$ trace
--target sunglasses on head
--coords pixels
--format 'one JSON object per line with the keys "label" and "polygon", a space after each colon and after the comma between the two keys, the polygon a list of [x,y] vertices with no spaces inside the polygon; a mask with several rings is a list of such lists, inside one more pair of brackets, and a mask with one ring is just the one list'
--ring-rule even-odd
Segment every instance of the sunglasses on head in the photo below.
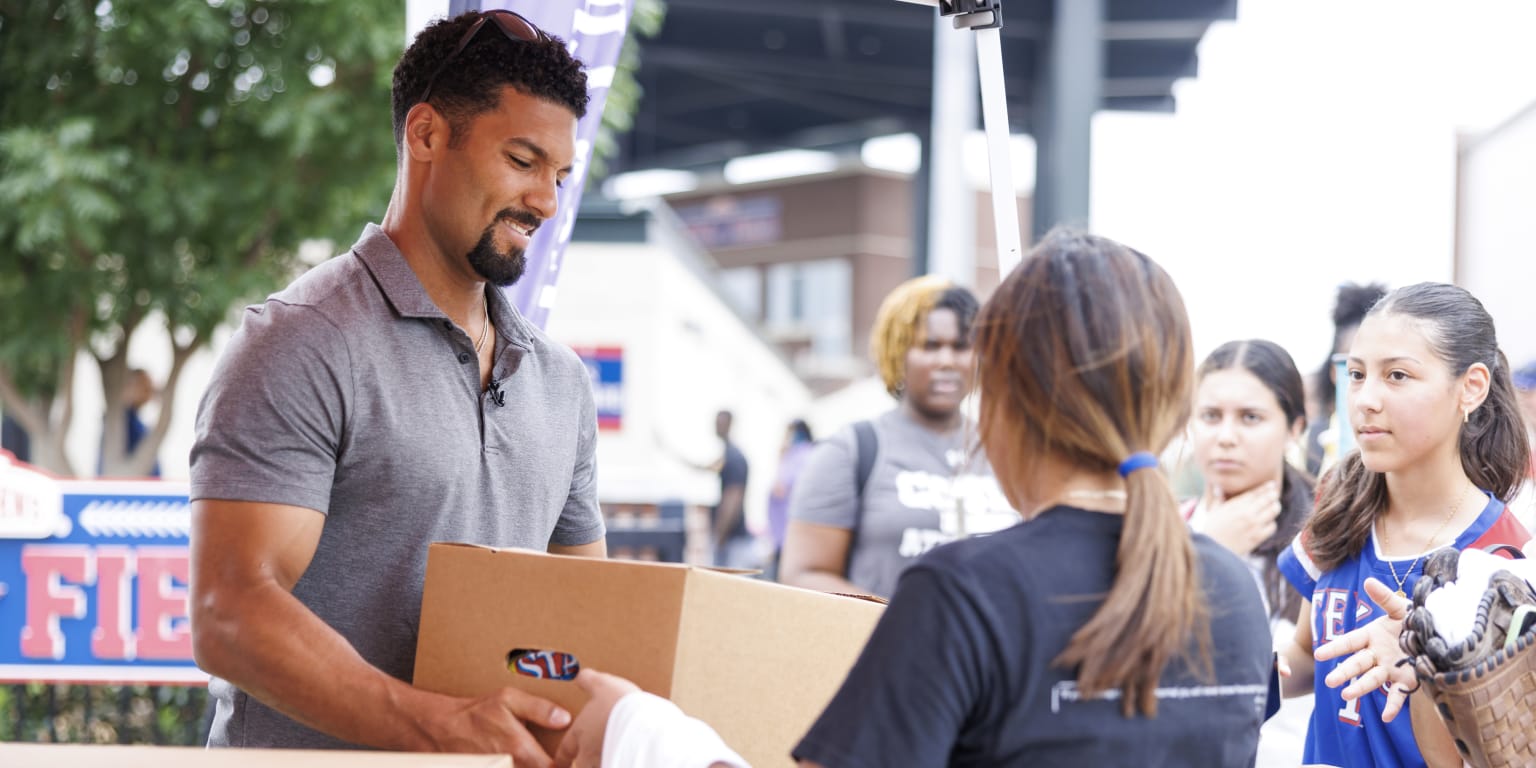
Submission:
{"label": "sunglasses on head", "polygon": [[493,22],[506,38],[514,42],[536,42],[547,38],[545,33],[521,15],[510,10],[499,9],[482,12],[479,17],[462,36],[453,50],[436,69],[429,78],[419,102],[427,102],[431,94],[436,79],[453,59],[457,57],[468,45],[488,20]]}

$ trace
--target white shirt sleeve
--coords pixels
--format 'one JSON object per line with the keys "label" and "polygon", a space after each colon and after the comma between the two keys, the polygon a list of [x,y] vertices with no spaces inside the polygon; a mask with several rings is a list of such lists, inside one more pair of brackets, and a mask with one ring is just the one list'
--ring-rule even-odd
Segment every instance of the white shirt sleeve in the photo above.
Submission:
{"label": "white shirt sleeve", "polygon": [[605,733],[602,764],[605,768],[710,768],[716,765],[725,765],[731,768],[751,768],[749,764],[735,752],[704,722],[688,716],[669,700],[644,692],[635,692],[622,697],[610,714]]}

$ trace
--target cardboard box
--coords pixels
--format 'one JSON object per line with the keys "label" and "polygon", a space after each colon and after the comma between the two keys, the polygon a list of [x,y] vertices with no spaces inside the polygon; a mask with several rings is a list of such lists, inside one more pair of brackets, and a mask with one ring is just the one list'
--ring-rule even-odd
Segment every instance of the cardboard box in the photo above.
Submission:
{"label": "cardboard box", "polygon": [[[728,743],[757,768],[791,765],[789,754],[842,683],[884,609],[871,601],[798,589],[696,567],[583,558],[451,544],[433,544],[429,554],[413,683],[427,690],[469,696],[512,685],[578,712],[586,697],[567,680],[541,679],[509,671],[509,653],[525,649],[569,653],[580,665],[626,677],[714,727]],[[540,739],[552,753],[560,734],[540,733]],[[558,659],[549,672],[560,673]]]}
{"label": "cardboard box", "polygon": [[108,746],[64,744],[0,743],[0,766],[7,768],[199,768],[262,768],[279,765],[289,768],[512,768],[511,757],[504,755],[454,755],[352,751],[244,749],[208,749],[196,747]]}

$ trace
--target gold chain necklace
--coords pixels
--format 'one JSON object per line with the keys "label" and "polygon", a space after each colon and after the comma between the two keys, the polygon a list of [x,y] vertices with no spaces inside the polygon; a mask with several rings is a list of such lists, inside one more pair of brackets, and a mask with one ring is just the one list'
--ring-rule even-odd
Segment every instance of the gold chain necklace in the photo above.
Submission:
{"label": "gold chain necklace", "polygon": [[478,357],[488,336],[490,326],[490,322],[488,314],[488,301],[483,299],[482,306],[484,314],[484,320],[481,332],[474,344],[474,349]]}
{"label": "gold chain necklace", "polygon": [[[1415,557],[1402,577],[1398,577],[1396,570],[1390,559],[1385,558],[1394,579],[1397,583],[1396,595],[1405,596],[1405,582],[1411,575],[1413,569],[1424,555],[1432,551],[1433,543],[1443,532],[1458,512],[1467,494],[1463,492],[1454,505],[1448,515],[1434,535],[1426,543],[1426,550]],[[1380,527],[1380,532],[1383,546],[1391,547],[1385,534],[1386,526],[1384,520]]]}

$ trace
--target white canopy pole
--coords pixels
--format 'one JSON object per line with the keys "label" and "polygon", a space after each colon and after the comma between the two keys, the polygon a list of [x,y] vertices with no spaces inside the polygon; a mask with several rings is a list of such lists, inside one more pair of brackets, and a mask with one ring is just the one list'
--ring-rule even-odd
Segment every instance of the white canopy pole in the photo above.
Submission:
{"label": "white canopy pole", "polygon": [[985,28],[976,31],[977,54],[982,98],[983,120],[987,142],[993,215],[996,232],[999,278],[1005,278],[1021,261],[1021,241],[1016,194],[1013,181],[1009,126],[1001,49],[1000,28]]}

